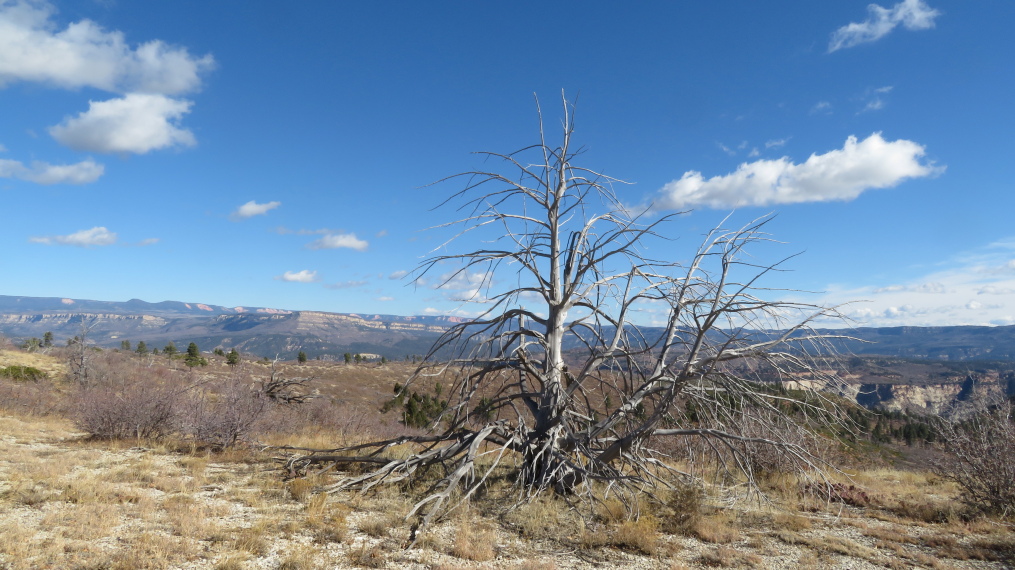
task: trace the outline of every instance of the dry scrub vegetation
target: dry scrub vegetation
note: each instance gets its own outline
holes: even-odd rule
[[[25,382],[0,377],[0,568],[166,569],[489,568],[540,569],[610,567],[659,568],[1004,568],[1015,564],[1015,534],[1005,518],[970,510],[956,483],[926,470],[904,470],[871,461],[843,466],[828,488],[773,470],[758,480],[767,498],[745,497],[737,482],[704,476],[640,503],[634,517],[624,502],[606,497],[591,522],[575,513],[562,496],[543,495],[511,511],[506,508],[515,498],[509,466],[497,469],[471,501],[431,527],[412,549],[406,550],[411,528],[404,516],[440,473],[430,473],[410,483],[379,487],[373,493],[322,493],[328,475],[287,480],[266,444],[312,447],[375,440],[407,431],[377,411],[391,396],[391,385],[411,371],[404,365],[289,364],[283,371],[293,377],[316,377],[310,385],[320,396],[301,406],[265,405],[233,441],[209,441],[174,418],[162,432],[95,439],[84,432],[82,387],[69,380],[58,349],[48,354],[22,352],[8,344],[0,350],[0,366],[30,366],[46,371],[46,378]],[[111,350],[93,353],[94,383],[113,382],[108,398],[117,399],[140,385],[142,397],[174,393],[179,417],[194,419],[193,405],[213,406],[251,393],[272,370],[264,363],[247,363],[239,372],[213,356],[208,367],[188,368],[163,357],[147,358]],[[181,386],[201,396],[196,402],[181,396]],[[386,453],[407,456],[413,450],[400,447]]]

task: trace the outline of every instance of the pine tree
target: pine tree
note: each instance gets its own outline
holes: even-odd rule
[[[192,342],[188,344],[187,354],[185,358],[185,363],[191,367],[200,365],[203,366],[207,365],[207,360],[200,356],[200,351],[196,343]]]
[[[228,354],[226,358],[227,365],[233,366],[237,365],[240,361],[240,355],[234,347]]]
[[[303,351],[299,351],[297,359],[300,364],[303,364],[307,362],[307,356],[305,352]]]
[[[148,354],[148,349],[146,343],[143,341],[139,341],[136,347],[135,352],[139,355],[143,356]]]

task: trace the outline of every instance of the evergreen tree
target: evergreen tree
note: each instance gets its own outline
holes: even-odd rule
[[[148,354],[148,349],[146,343],[143,341],[139,341],[136,347],[135,352],[139,355],[143,356]]]
[[[176,347],[174,342],[171,341],[164,347],[163,352],[171,359],[178,351],[177,347]]]
[[[53,346],[54,336],[52,332],[46,332],[43,337],[43,346],[48,348]]]
[[[240,361],[240,355],[234,347],[228,354],[226,358],[227,365],[233,366],[237,365]]]
[[[344,362],[347,364],[351,363],[353,359],[352,355],[350,353],[346,352],[345,354],[344,352]]]
[[[303,351],[299,351],[297,359],[300,364],[303,364],[307,362],[307,356],[305,352]]]
[[[185,363],[191,367],[199,365],[203,366],[207,365],[207,360],[200,356],[200,351],[196,343],[192,342],[188,345],[187,354],[185,358]]]

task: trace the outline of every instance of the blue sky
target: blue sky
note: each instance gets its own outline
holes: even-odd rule
[[[535,92],[551,125],[558,121],[560,92],[577,99],[576,140],[586,147],[585,165],[631,183],[617,189],[627,204],[655,203],[658,211],[694,208],[672,225],[674,260],[687,255],[705,231],[732,211],[734,224],[774,212],[769,229],[784,245],[760,249],[759,259],[801,253],[770,284],[819,292],[807,299],[830,304],[863,299],[845,310],[863,325],[1015,324],[1015,195],[1012,191],[1015,78],[1013,71],[1015,4],[1005,1],[805,2],[538,2],[299,2],[110,1],[46,2],[0,0],[0,248],[4,257],[0,294],[115,300],[177,300],[221,305],[389,314],[471,314],[455,300],[470,283],[443,289],[403,279],[446,235],[424,229],[455,217],[449,209],[430,210],[458,186],[428,182],[482,165],[472,151],[511,151],[536,142]]]

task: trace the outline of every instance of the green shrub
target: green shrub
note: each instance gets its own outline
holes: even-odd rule
[[[30,366],[14,365],[0,368],[0,377],[6,377],[19,382],[30,381],[34,382],[46,378],[46,373],[36,368]]]

